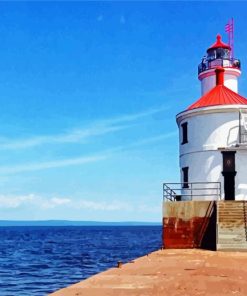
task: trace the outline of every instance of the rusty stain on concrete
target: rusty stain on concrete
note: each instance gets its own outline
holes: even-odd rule
[[[210,217],[212,213],[214,202],[206,201],[181,201],[179,202],[164,202],[163,207],[163,246],[166,248],[200,248],[202,240],[206,230],[209,223]]]
[[[81,282],[58,291],[49,296],[134,296],[153,296],[157,295],[182,296],[217,296],[221,295],[228,296],[230,295],[247,296],[247,253],[239,252],[217,252],[201,250],[177,250],[173,250],[162,250],[154,252],[147,256],[136,259],[134,264],[132,263],[124,264],[121,269],[117,268],[113,268],[101,273]]]

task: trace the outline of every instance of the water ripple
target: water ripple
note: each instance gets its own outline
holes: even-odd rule
[[[61,288],[79,281],[108,268],[115,266],[117,261],[126,262],[155,250],[161,246],[161,227],[157,226],[107,226],[87,227],[0,227],[0,295],[7,296],[42,296]]]

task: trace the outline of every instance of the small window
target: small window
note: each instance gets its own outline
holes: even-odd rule
[[[184,167],[182,168],[183,178],[183,188],[189,188],[189,183],[188,185],[189,179],[188,173],[189,171],[189,167]]]
[[[182,145],[188,143],[188,123],[186,122],[182,124],[181,123],[182,133],[182,143],[181,143]]]

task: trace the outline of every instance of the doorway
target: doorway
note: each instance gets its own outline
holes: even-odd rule
[[[223,158],[223,169],[222,174],[224,178],[224,186],[225,200],[235,200],[235,178],[236,174],[235,167],[235,155],[236,151],[224,151],[222,152]]]

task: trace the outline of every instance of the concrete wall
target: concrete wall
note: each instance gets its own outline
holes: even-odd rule
[[[215,202],[197,201],[183,201],[179,202],[163,202],[163,244],[164,248],[203,248],[208,247],[213,250],[237,250],[247,251],[247,233],[246,229],[247,223],[247,201],[219,201]]]
[[[165,248],[199,248],[208,225],[212,208],[214,204],[213,202],[201,201],[184,201],[180,202],[163,202],[163,244]],[[215,243],[216,245],[216,238]]]

